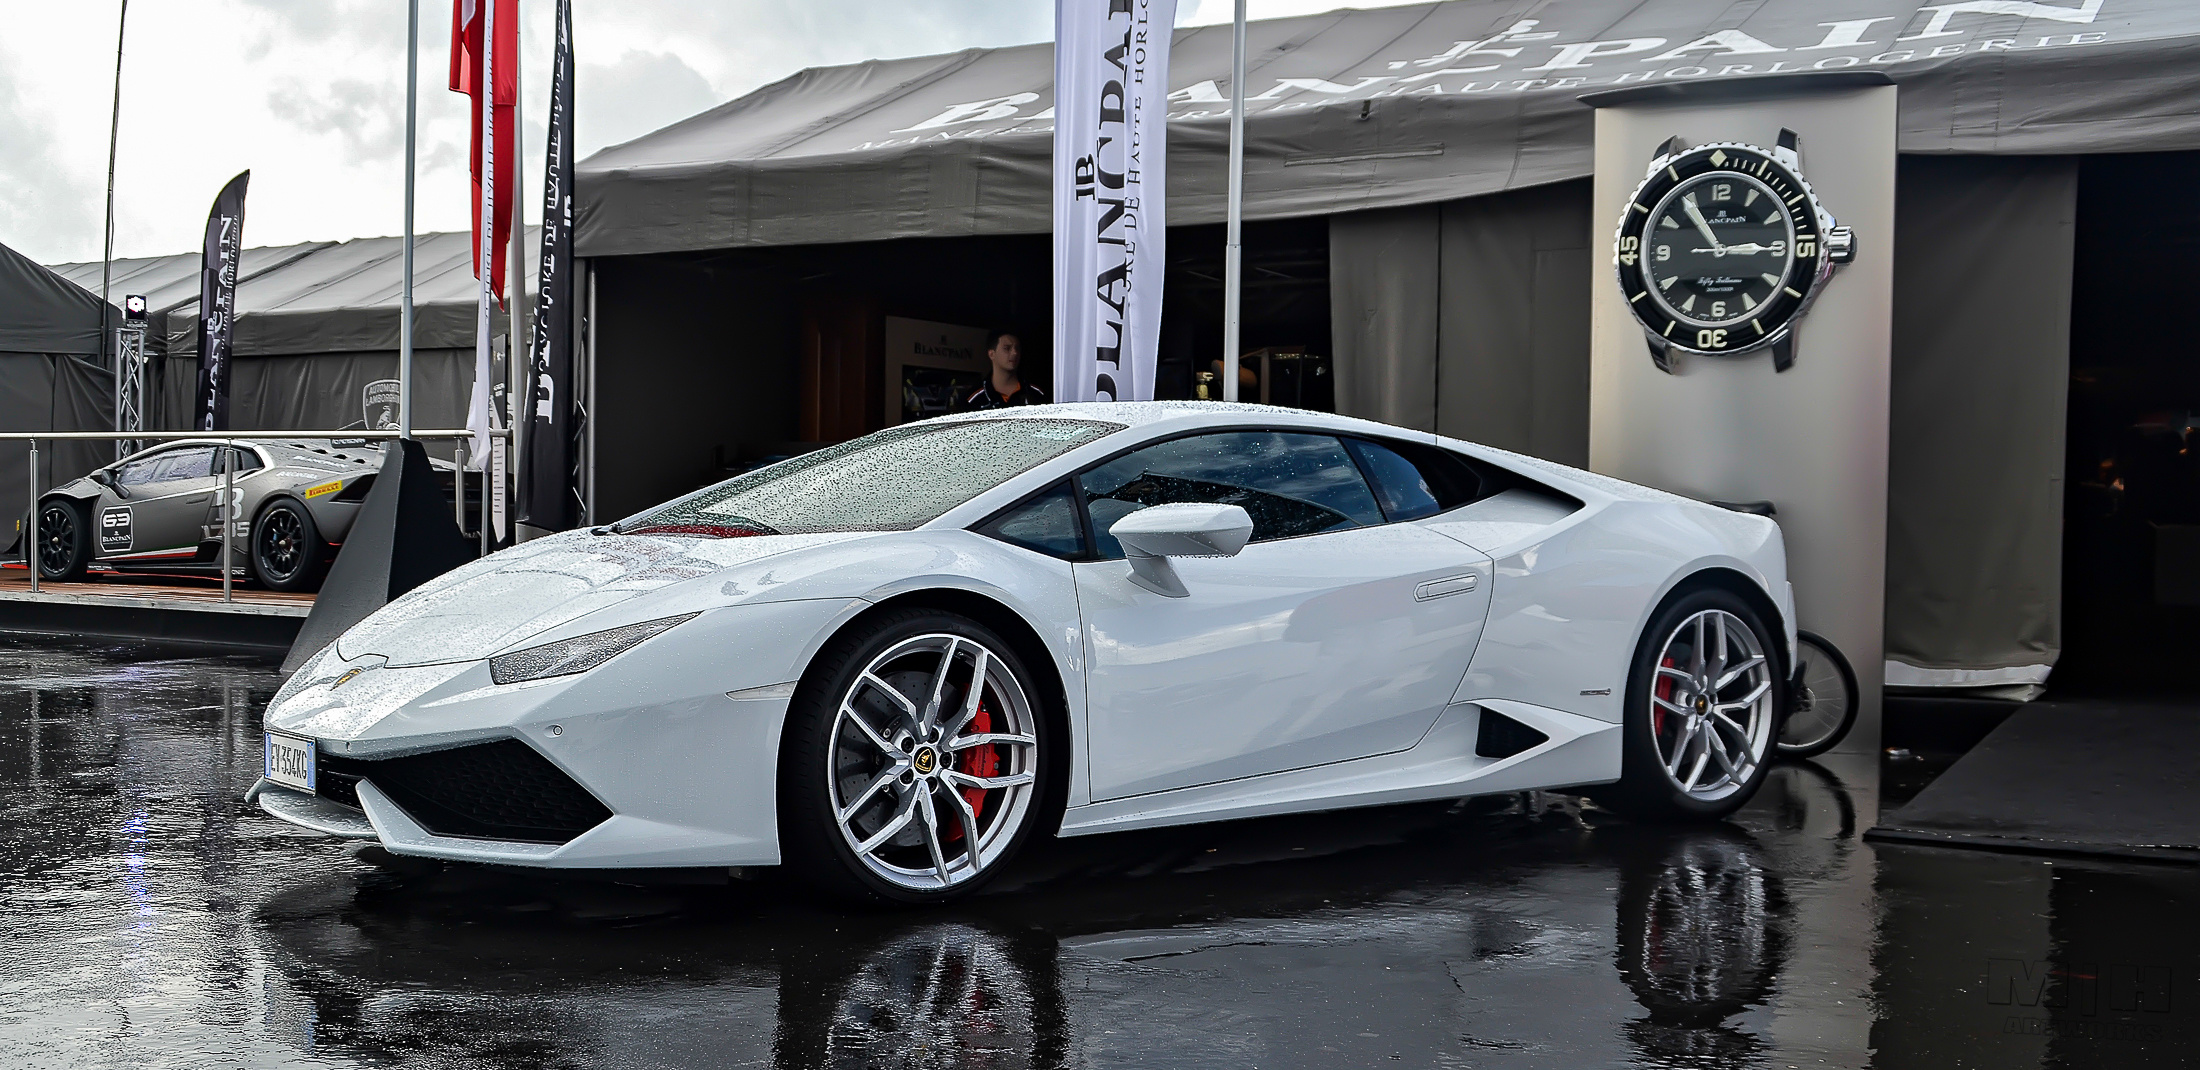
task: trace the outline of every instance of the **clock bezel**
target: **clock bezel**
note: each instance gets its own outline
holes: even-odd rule
[[[1630,196],[1615,235],[1612,263],[1630,312],[1658,347],[1707,356],[1728,356],[1748,353],[1783,340],[1830,276],[1833,265],[1824,238],[1830,228],[1807,181],[1765,149],[1737,141],[1700,145],[1659,162]],[[1657,208],[1670,193],[1687,181],[1722,172],[1756,180],[1772,191],[1788,209],[1792,258],[1782,285],[1755,315],[1724,327],[1696,325],[1668,313],[1652,295],[1641,263]]]

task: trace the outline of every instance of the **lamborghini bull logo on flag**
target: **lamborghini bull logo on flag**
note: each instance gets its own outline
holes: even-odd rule
[[[1153,397],[1165,253],[1165,158],[1169,56],[1176,0],[1056,0],[1056,120],[1053,159],[1054,191],[1055,391],[1062,401],[1145,400]]]

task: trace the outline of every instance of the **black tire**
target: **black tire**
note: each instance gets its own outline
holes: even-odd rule
[[[289,592],[310,591],[318,587],[328,549],[310,513],[301,503],[289,498],[278,498],[262,509],[251,527],[248,558],[251,574],[258,583],[272,590]]]
[[[862,621],[834,638],[809,665],[791,703],[779,757],[778,806],[782,858],[792,874],[835,898],[860,903],[932,904],[964,897],[1000,873],[1041,825],[1054,818],[1053,703],[1008,643],[977,620],[942,610],[911,607]],[[948,664],[939,722],[927,729],[868,680],[884,680],[915,705],[925,701],[923,689],[906,686],[912,670]],[[984,649],[989,667],[980,705],[985,721],[954,729],[977,661],[964,645],[931,650],[949,637]],[[947,744],[964,736],[1007,731],[1030,740],[951,752]],[[906,811],[913,816],[892,838],[860,856],[852,836],[876,836]],[[1030,775],[1014,786],[980,790],[955,778],[976,772],[1007,781]],[[841,719],[844,698],[869,727],[869,736]],[[919,819],[927,806],[955,827],[938,826],[928,833]],[[941,876],[937,887],[922,870],[935,863]],[[838,816],[845,807],[852,815],[845,830]],[[971,825],[961,825],[959,816],[974,811]],[[963,852],[944,862],[937,861],[951,849]],[[988,752],[992,765],[973,767]]]
[[[36,559],[41,580],[62,582],[81,579],[92,556],[92,532],[88,511],[82,502],[70,498],[54,497],[40,502],[38,540]]]
[[[1853,727],[1859,703],[1859,688],[1852,666],[1836,647],[1821,636],[1808,631],[1798,631],[1797,651],[1800,685],[1792,690],[1776,745],[1780,757],[1803,760],[1825,753],[1839,743]]]
[[[1777,635],[1744,599],[1722,588],[1701,587],[1676,594],[1653,616],[1640,641],[1629,675],[1622,725],[1622,777],[1617,783],[1597,788],[1590,795],[1602,805],[1643,821],[1704,821],[1721,819],[1743,806],[1760,786],[1770,762],[1785,697],[1786,664]],[[1763,659],[1761,676],[1744,677],[1698,707],[1684,688],[1672,694],[1699,714],[1667,726],[1668,709],[1652,701],[1670,645],[1687,641],[1678,631],[1700,615],[1721,615],[1743,626]],[[1760,685],[1767,689],[1759,698],[1770,705],[1749,707],[1740,734],[1723,734],[1715,723],[1708,728],[1723,743],[1732,742],[1736,758],[1749,757],[1738,780],[1721,772],[1716,789],[1687,790],[1681,780],[1692,780],[1711,761],[1702,744],[1670,741],[1683,734],[1683,724],[1710,723],[1710,702],[1737,698]],[[1668,772],[1660,740],[1680,749],[1677,761],[1691,772]],[[1702,758],[1701,764],[1688,761],[1690,752]]]

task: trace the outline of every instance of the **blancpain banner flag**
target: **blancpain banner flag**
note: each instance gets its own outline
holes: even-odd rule
[[[1060,401],[1149,400],[1153,395],[1165,260],[1165,165],[1169,59],[1176,0],[1056,0],[1056,103],[1053,164],[1055,394]]]

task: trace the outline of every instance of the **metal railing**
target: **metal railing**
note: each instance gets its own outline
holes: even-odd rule
[[[233,449],[238,442],[300,440],[388,441],[404,437],[399,431],[342,430],[338,431],[256,431],[0,432],[0,440],[29,442],[30,479],[29,514],[23,536],[24,557],[33,594],[41,590],[38,544],[40,481],[38,442],[72,441],[158,442],[188,440],[215,443]],[[221,529],[221,569],[223,602],[233,602],[233,562],[232,537],[235,526],[235,471],[230,453],[223,453],[223,487],[217,508]],[[465,429],[413,430],[411,439],[454,441],[454,457],[460,457],[476,433]],[[488,552],[490,511],[488,458],[483,458],[483,492],[479,522],[482,554]],[[453,486],[454,520],[464,531],[465,462],[456,460]],[[486,433],[489,438],[510,438],[512,430],[498,427]]]

